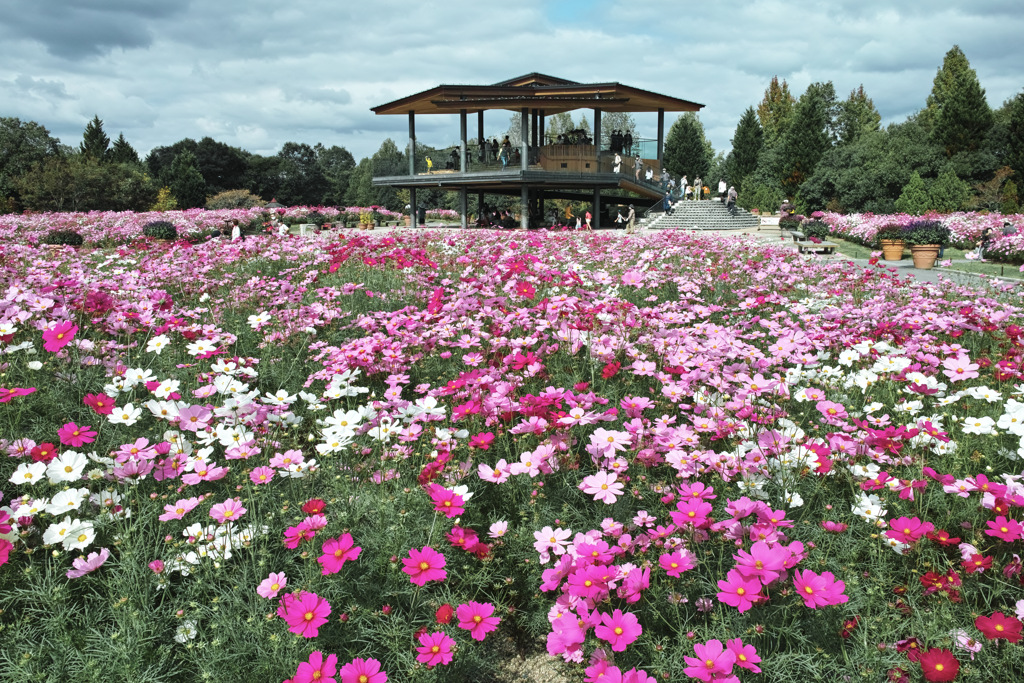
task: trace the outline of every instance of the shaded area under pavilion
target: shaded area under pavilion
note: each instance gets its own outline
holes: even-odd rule
[[[592,202],[595,227],[600,227],[601,191],[618,189],[641,198],[657,201],[666,193],[660,180],[664,149],[665,112],[697,112],[705,105],[617,83],[583,84],[538,73],[533,73],[492,85],[442,85],[372,108],[377,115],[407,115],[409,124],[409,174],[374,178],[373,185],[407,189],[411,196],[410,207],[417,207],[416,189],[437,189],[459,192],[462,226],[467,228],[468,194],[477,193],[479,206],[484,206],[486,193],[520,197],[520,226],[531,228],[531,217],[543,216],[545,199],[566,199]],[[519,162],[506,168],[490,167],[485,157],[483,168],[472,168],[467,135],[469,114],[476,113],[478,154],[485,149],[484,112],[494,110],[517,112],[521,115]],[[416,172],[416,115],[458,114],[460,127],[457,168]],[[601,112],[657,113],[657,136],[654,147],[638,145],[644,170],[638,179],[632,162],[624,152],[618,173],[614,170],[614,153],[609,148],[608,136],[601,137]],[[594,110],[594,138],[591,144],[556,144],[544,138],[545,117],[586,108]],[[645,180],[646,166],[654,170],[655,179]]]

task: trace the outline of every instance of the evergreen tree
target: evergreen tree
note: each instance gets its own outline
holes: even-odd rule
[[[328,188],[322,201],[325,205],[344,206],[345,198],[347,193],[351,175],[357,165],[354,158],[347,149],[335,145],[327,148],[319,142],[314,148],[318,164],[328,183]]]
[[[977,150],[994,124],[994,118],[974,69],[970,68],[968,60],[958,46],[954,46],[945,56],[944,61],[935,78],[925,111],[925,121],[930,126],[933,140],[943,147],[948,157],[964,151],[971,152]]]
[[[1006,148],[1006,164],[1014,170],[1017,178],[1024,178],[1024,93],[1019,93],[1009,104],[1009,114],[1008,134]]]
[[[791,195],[795,194],[800,185],[813,175],[816,166],[824,154],[831,148],[833,140],[835,105],[835,92],[831,82],[825,83],[812,83],[801,97],[795,108],[791,122],[782,141],[783,157],[783,174],[781,180],[784,189]]]
[[[742,192],[744,179],[756,169],[758,161],[764,142],[764,133],[753,107],[748,107],[739,120],[732,142],[732,150],[726,164],[727,182],[735,186],[738,192]]]
[[[838,105],[836,121],[838,144],[844,145],[855,142],[862,134],[879,131],[881,118],[871,99],[867,97],[862,84],[857,90],[851,91],[849,98]]]
[[[787,128],[795,106],[795,100],[791,93],[785,80],[780,84],[777,76],[773,76],[770,85],[766,90],[762,102],[758,105],[757,114],[763,131],[765,144],[770,146],[781,140]]]
[[[179,207],[184,209],[204,206],[206,199],[206,184],[200,171],[194,154],[186,149],[176,157],[170,167],[170,181],[169,185]]]
[[[1007,180],[1003,188],[1002,197],[1002,201],[1000,205],[1000,212],[1004,214],[1012,214],[1016,213],[1020,210],[1017,185],[1013,180]]]
[[[12,211],[20,198],[17,179],[35,166],[52,157],[62,156],[61,146],[58,140],[52,136],[44,126],[32,121],[23,122],[14,117],[0,117],[0,205],[9,206]]]
[[[406,175],[408,171],[408,162],[407,155],[400,151],[394,141],[388,137],[370,159],[370,179],[387,176]],[[372,188],[372,199],[371,204],[385,207],[395,211],[404,209],[404,204],[399,201],[395,189],[391,187],[379,186]]]
[[[98,117],[98,115],[94,115],[94,117],[87,125],[84,131],[82,143],[80,145],[80,151],[83,155],[99,161],[105,161],[107,157],[110,141],[103,129],[103,122]]]
[[[703,125],[695,112],[687,112],[677,118],[671,127],[665,140],[664,155],[664,168],[677,178],[685,174],[691,184],[698,176],[706,180],[714,154],[713,147],[705,135]]]
[[[895,209],[900,212],[913,215],[920,215],[931,208],[931,202],[923,180],[919,174],[915,171],[911,175],[910,179],[895,203]]]
[[[964,208],[971,196],[970,186],[958,177],[951,165],[947,165],[932,185],[928,193],[931,209],[944,213],[954,212]]]
[[[278,201],[287,205],[319,205],[328,189],[329,185],[318,162],[315,150],[305,143],[286,142],[277,156],[279,160],[278,171],[280,181],[276,194]],[[383,173],[380,175],[396,175],[396,173]]]
[[[136,151],[127,141],[124,136],[122,132],[109,150],[108,159],[111,163],[119,163],[138,164],[140,160]]]

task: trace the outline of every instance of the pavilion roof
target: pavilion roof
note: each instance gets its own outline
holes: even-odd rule
[[[705,105],[614,82],[584,84],[539,73],[532,73],[490,85],[441,85],[370,109],[378,115],[408,114],[411,110],[417,114],[454,114],[465,108],[469,113],[490,110],[503,110],[518,111],[523,108],[540,109],[549,115],[585,108],[599,108],[606,112],[655,112],[661,109],[669,112],[680,111],[698,111]]]

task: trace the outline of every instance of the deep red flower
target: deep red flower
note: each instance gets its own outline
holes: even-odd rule
[[[450,604],[446,603],[440,606],[435,613],[435,619],[438,624],[448,624],[451,620],[454,614],[454,610]]]
[[[1005,639],[1012,643],[1020,642],[1022,635],[1022,622],[1014,617],[1007,617],[1001,612],[996,612],[989,617],[979,616],[975,621],[975,626],[987,639]]]
[[[327,504],[321,499],[310,499],[301,508],[304,513],[312,515],[315,514],[321,514],[324,510]]]
[[[957,537],[951,537],[947,531],[940,529],[933,533],[931,532],[926,534],[927,538],[944,546],[958,545],[961,539]]]
[[[959,661],[955,658],[950,650],[937,648],[932,648],[920,656],[920,662],[925,680],[934,683],[952,681],[957,676],[960,666]]]
[[[983,556],[979,554],[973,554],[968,560],[964,560],[961,564],[969,575],[977,572],[982,572],[992,567],[993,556]]]
[[[51,462],[58,454],[57,450],[54,444],[50,443],[42,443],[31,449],[30,453],[32,461],[47,463]]]

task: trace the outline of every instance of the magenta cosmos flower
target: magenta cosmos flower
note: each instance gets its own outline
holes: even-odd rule
[[[97,434],[90,426],[84,426],[80,427],[70,421],[58,430],[58,435],[60,440],[63,445],[71,446],[77,448],[94,441]]]
[[[595,626],[595,635],[602,640],[609,642],[613,651],[621,652],[641,635],[643,630],[634,614],[630,613],[625,613],[617,609],[611,615],[604,613],[599,613],[602,624]]]
[[[659,558],[659,563],[662,568],[666,570],[667,575],[678,578],[684,572],[694,568],[693,556],[684,550],[677,550],[668,554],[662,554]]]
[[[930,522],[924,522],[916,517],[909,518],[905,517],[899,517],[889,521],[890,529],[885,532],[886,536],[899,542],[911,545],[915,543],[921,538],[934,530],[934,525]]]
[[[454,518],[464,513],[464,500],[461,496],[446,488],[436,484],[429,484],[427,491],[435,505],[434,510],[443,514],[448,518]]]
[[[354,541],[350,534],[345,533],[336,539],[329,539],[324,542],[322,548],[323,555],[316,560],[322,565],[322,575],[329,575],[339,572],[346,561],[357,559],[361,552],[361,547],[353,547]]]
[[[405,565],[402,571],[410,576],[410,580],[414,585],[422,586],[429,581],[442,581],[446,579],[447,573],[444,569],[446,561],[442,554],[428,546],[424,546],[421,550],[411,549],[409,558],[403,558],[401,562]]]
[[[453,658],[452,647],[456,642],[443,632],[422,633],[418,639],[421,644],[417,649],[418,654],[416,659],[430,668],[438,664],[447,665]]]
[[[320,626],[326,623],[331,612],[330,603],[313,593],[301,591],[297,594],[288,594],[282,597],[277,614],[289,624],[289,631],[297,635],[308,638],[317,637]]]
[[[688,665],[684,670],[685,674],[692,678],[707,682],[728,676],[732,671],[736,658],[735,652],[730,649],[726,649],[718,639],[712,639],[705,644],[695,643],[694,650],[697,658],[684,656],[684,660]]]
[[[820,576],[809,570],[797,570],[794,576],[794,586],[807,607],[814,609],[820,607],[846,603],[849,597],[844,594],[845,582],[836,580],[831,572],[823,572]]]
[[[484,640],[486,634],[497,629],[501,619],[493,616],[494,606],[489,603],[479,603],[471,601],[468,603],[459,605],[456,611],[456,615],[459,620],[459,627],[469,631],[472,638],[479,641]]]
[[[726,580],[718,580],[717,584],[720,589],[716,596],[720,602],[736,607],[742,613],[750,609],[756,601],[763,597],[759,594],[763,585],[755,578],[746,579],[736,569],[732,569],[727,574]]]
[[[337,671],[337,655],[331,654],[325,658],[322,652],[315,651],[310,654],[308,661],[299,664],[296,674],[292,679],[292,683],[338,683],[334,676]]]
[[[69,321],[64,321],[59,323],[52,328],[43,332],[44,348],[47,352],[55,353],[63,348],[74,339],[75,335],[79,328],[73,323]]]
[[[377,660],[372,658],[364,660],[363,658],[356,658],[351,662],[341,667],[340,673],[341,683],[386,683],[388,680],[386,673],[381,670],[381,663]]]

